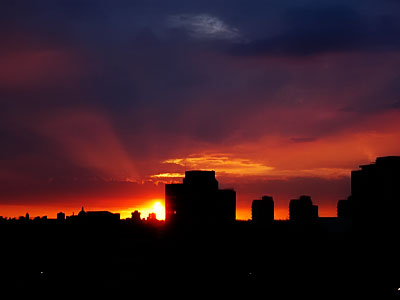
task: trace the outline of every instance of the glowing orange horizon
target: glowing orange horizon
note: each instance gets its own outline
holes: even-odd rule
[[[57,208],[53,206],[41,206],[35,205],[31,206],[11,205],[0,205],[0,216],[8,218],[18,218],[22,216],[25,217],[25,213],[29,213],[31,219],[46,216],[52,219],[56,218],[58,212],[64,212],[67,216],[76,215],[80,211],[81,207],[71,208],[72,207],[61,206]],[[84,209],[88,211],[105,210],[115,213],[120,213],[121,219],[126,219],[131,217],[131,213],[136,210],[140,212],[142,219],[146,219],[150,213],[156,213],[157,220],[165,220],[165,212],[164,199],[155,198],[146,202],[146,205],[142,205],[137,207],[128,207],[124,208],[120,207],[110,208],[91,206],[85,206]],[[236,213],[236,220],[247,220],[251,219],[251,207],[237,206]],[[288,219],[288,207],[284,206],[275,206],[275,220],[284,220]],[[336,207],[319,206],[319,217],[332,217],[336,216]]]

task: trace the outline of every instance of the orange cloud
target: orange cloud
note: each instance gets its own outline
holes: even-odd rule
[[[221,174],[240,175],[263,175],[267,174],[275,168],[267,166],[257,162],[252,161],[251,159],[239,158],[233,156],[228,154],[194,154],[184,158],[178,158],[168,159],[162,162],[168,164],[176,164],[182,166],[184,166],[189,169],[200,169],[207,170],[211,169]]]
[[[184,177],[184,174],[178,173],[161,173],[159,174],[149,176],[152,178],[180,178]]]

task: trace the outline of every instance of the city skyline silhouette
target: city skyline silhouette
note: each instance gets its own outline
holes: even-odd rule
[[[206,211],[214,215],[207,217],[209,223],[215,225],[217,219],[224,219],[227,224],[237,220],[236,215],[236,193],[234,189],[219,189],[215,171],[199,170],[190,170],[185,172],[183,183],[175,183],[165,184],[165,196],[164,201],[165,219],[168,223],[183,222],[179,219],[190,219],[185,222],[202,222],[207,223],[204,215],[197,215],[196,210],[201,214]],[[385,212],[381,212],[380,221],[397,218],[396,211],[398,211],[396,200],[399,196],[397,191],[396,184],[399,180],[396,169],[400,166],[400,156],[376,157],[376,162],[368,165],[360,165],[360,170],[351,170],[351,180],[352,194],[348,196],[346,200],[339,199],[337,203],[336,218],[343,220],[355,218],[359,220],[366,218],[368,222],[376,212],[372,202],[380,197],[389,198],[389,204],[394,207],[388,213],[388,218],[382,217]],[[298,199],[292,199],[289,203],[287,220],[293,221],[314,220],[319,219],[318,205],[313,205],[310,195],[300,195]],[[253,200],[251,206],[252,216],[251,220],[262,223],[276,220],[274,216],[274,202],[272,196],[262,196],[262,200]],[[76,217],[91,219],[121,219],[120,214],[107,211],[91,211],[85,212],[83,205],[80,212],[76,215],[66,216],[64,212],[58,212],[56,217],[58,221]],[[32,219],[28,211],[24,216],[9,218],[0,217],[1,221],[12,221],[47,220],[48,216],[36,216]],[[140,218],[141,212],[137,210],[131,212],[131,220],[145,221],[146,218]],[[147,220],[165,221],[163,217],[157,220],[157,214],[152,210],[147,216]],[[199,205],[208,206],[202,201],[206,200],[213,204],[209,209],[202,209]],[[366,186],[371,187],[372,192],[366,192]],[[383,191],[383,195],[379,193],[379,189]]]
[[[364,266],[362,257],[355,258],[347,251],[361,249],[372,242],[379,241],[381,247],[394,243],[390,239],[399,233],[398,186],[398,171],[400,156],[377,157],[375,164],[362,165],[360,170],[352,171],[352,194],[345,200],[337,200],[337,218],[318,217],[318,208],[307,194],[291,201],[288,208],[290,216],[289,220],[274,220],[274,201],[272,196],[262,196],[252,202],[252,219],[247,221],[237,220],[232,212],[236,204],[236,193],[231,189],[220,189],[214,171],[187,171],[181,183],[165,185],[166,221],[158,221],[153,213],[146,219],[140,217],[140,212],[134,211],[129,219],[120,220],[120,215],[105,211],[85,211],[84,206],[77,215],[67,216],[61,212],[57,214],[57,219],[42,217],[30,218],[29,214],[18,219],[0,219],[0,228],[6,247],[2,247],[9,257],[19,257],[19,261],[12,260],[6,266],[9,273],[2,273],[1,282],[14,289],[18,286],[42,293],[71,288],[80,289],[83,284],[87,293],[89,286],[115,293],[125,284],[147,285],[155,282],[168,285],[178,282],[197,289],[198,284],[206,284],[206,288],[228,295],[231,283],[240,284],[251,292],[259,291],[268,283],[268,295],[272,296],[281,293],[289,297],[297,294],[318,295],[336,281],[335,289],[329,293],[338,296],[345,294],[349,296],[363,295],[361,284],[354,282],[354,275],[368,282],[374,279],[376,288],[367,291],[379,295],[398,296],[392,277],[387,274],[376,274],[383,267],[370,260],[371,266]],[[146,258],[133,269],[127,272],[119,265],[112,264],[110,259],[127,259],[136,257],[140,253]],[[67,264],[84,257],[85,266],[77,274],[73,269],[59,268],[60,264]],[[379,204],[390,210],[391,219],[378,218]],[[392,260],[394,249],[387,249],[385,260]],[[301,277],[305,267],[315,269],[306,277]],[[301,248],[291,249],[293,244],[302,243]],[[159,258],[153,258],[161,248],[163,252]],[[74,242],[65,244],[71,237]],[[382,253],[374,248],[375,255]],[[320,259],[324,259],[324,265],[320,265]],[[373,265],[373,272],[367,271]],[[367,189],[373,189],[373,195]]]
[[[150,298],[222,298],[265,299],[316,298],[400,298],[400,282],[397,239],[400,225],[400,54],[400,1],[346,0],[269,0],[191,0],[39,0],[2,0],[0,4],[0,187],[0,290],[15,297]]]

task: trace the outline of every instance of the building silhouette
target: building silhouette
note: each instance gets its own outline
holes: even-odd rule
[[[354,213],[354,223],[356,229],[368,230],[372,231],[384,226],[388,231],[390,227],[395,228],[399,226],[400,212],[400,156],[388,156],[386,157],[378,157],[375,163],[360,166],[360,170],[355,170],[351,172],[351,188]]]
[[[189,218],[190,214],[190,204],[185,201],[184,184],[165,184],[165,220],[167,224],[184,223],[190,220],[184,220]]]
[[[120,214],[118,213],[112,213],[108,211],[87,211],[86,213],[86,217],[89,223],[108,224],[118,224],[120,220]]]
[[[139,223],[141,222],[141,213],[137,210],[135,210],[135,211],[131,213],[131,218],[132,222]]]
[[[312,202],[311,197],[306,195],[302,195],[298,199],[294,199],[290,201],[289,206],[289,219],[296,222],[307,223],[316,221],[318,218],[318,207],[317,205],[313,205]]]
[[[120,220],[120,214],[118,213],[112,213],[108,211],[85,211],[83,206],[82,209],[78,214],[77,218],[78,222],[85,224],[94,225],[105,225],[103,226],[115,225],[119,224]]]
[[[236,219],[236,192],[232,189],[223,189],[217,191],[217,195],[216,208],[216,222],[222,224],[226,224],[233,223]]]
[[[61,212],[60,212],[58,213],[57,214],[57,221],[61,222],[65,221],[65,213]]]
[[[78,217],[83,218],[86,216],[86,210],[85,212],[83,205],[81,209],[82,210],[78,213]]]
[[[348,219],[352,218],[352,198],[350,195],[347,200],[343,199],[344,200],[339,200],[337,204],[337,217],[340,219]]]
[[[182,184],[166,184],[165,189],[165,203],[166,215],[165,220],[167,224],[196,225],[206,225],[225,224],[234,222],[236,218],[236,194],[234,190],[220,190],[215,175],[215,171],[186,171]]]
[[[265,224],[272,223],[274,220],[274,202],[272,197],[270,196],[263,196],[261,200],[253,200],[252,203],[252,220],[254,223],[261,224]]]
[[[147,221],[153,222],[151,221],[157,221],[156,213],[149,213],[147,219]]]

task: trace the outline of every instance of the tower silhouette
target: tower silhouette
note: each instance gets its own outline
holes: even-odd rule
[[[337,204],[337,217],[340,219],[348,219],[352,218],[353,214],[353,204],[352,197],[350,196],[346,199],[348,200],[339,200]]]
[[[254,223],[261,224],[265,224],[272,223],[274,219],[274,202],[272,197],[270,196],[263,196],[261,200],[253,200],[252,205],[252,220]]]
[[[234,190],[220,190],[218,187],[218,182],[215,177],[215,171],[204,171],[195,170],[191,171],[186,171],[182,184],[166,184],[165,189],[165,200],[166,216],[165,220],[167,224],[196,226],[205,225],[212,225],[224,223],[231,223],[235,221],[236,215],[236,194]]]
[[[354,215],[354,223],[356,229],[368,231],[381,231],[383,226],[386,232],[392,230],[398,230],[400,223],[400,156],[388,156],[386,157],[378,157],[375,163],[360,166],[360,170],[355,170],[351,172],[351,187]]]
[[[317,220],[318,216],[318,206],[312,204],[311,196],[303,195],[298,199],[294,199],[290,201],[289,206],[289,217],[291,221],[306,223],[312,222]]]

